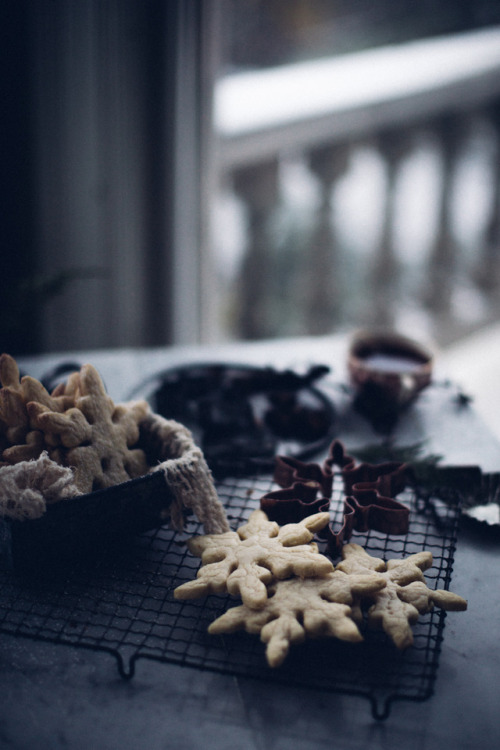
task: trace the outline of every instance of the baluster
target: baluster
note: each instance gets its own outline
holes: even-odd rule
[[[491,204],[491,212],[485,230],[484,245],[474,272],[474,279],[479,288],[487,294],[491,295],[496,292],[500,279],[500,157],[500,102],[497,102],[489,108],[487,114],[489,123],[494,130],[496,157],[494,161],[493,183],[492,188],[493,192]]]
[[[401,271],[395,250],[394,241],[394,227],[395,221],[398,179],[404,160],[407,156],[411,147],[412,140],[409,132],[401,131],[391,131],[379,135],[377,139],[377,148],[385,164],[387,184],[386,188],[385,207],[379,244],[375,251],[370,277],[371,285],[369,290],[372,298],[371,313],[371,318],[377,325],[386,326],[394,325],[395,308],[400,290],[400,275]]]
[[[274,324],[275,314],[274,310],[275,288],[279,281],[273,273],[273,260],[271,224],[279,199],[279,164],[277,158],[267,162],[258,164],[236,170],[233,176],[233,184],[235,192],[246,204],[248,215],[248,244],[238,282],[238,294],[237,329],[238,335],[245,339],[264,338],[275,334]]]
[[[320,200],[313,235],[309,246],[304,253],[303,261],[300,271],[300,284],[298,293],[303,312],[305,329],[308,334],[320,334],[329,332],[339,320],[343,305],[344,286],[340,280],[340,264],[339,249],[335,231],[332,221],[332,196],[336,182],[346,172],[349,161],[350,147],[346,144],[316,148],[309,153],[309,167],[320,183]]]
[[[435,240],[429,256],[429,266],[423,294],[424,305],[433,313],[441,316],[449,313],[458,261],[458,250],[453,231],[453,214],[454,184],[458,158],[463,139],[463,127],[456,115],[440,119],[434,127],[434,132],[441,154],[441,165],[442,177],[438,220]]]

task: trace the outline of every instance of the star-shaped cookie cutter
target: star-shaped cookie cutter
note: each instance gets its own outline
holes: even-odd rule
[[[361,463],[356,465],[356,460],[346,453],[344,446],[339,440],[334,440],[329,447],[328,455],[323,464],[307,463],[293,457],[276,456],[273,480],[281,489],[268,492],[260,499],[260,506],[270,519],[280,524],[296,522],[313,513],[330,510],[335,467],[339,467],[342,478],[344,494],[343,522],[340,529],[334,530],[332,522],[319,534],[326,540],[328,555],[338,556],[344,543],[350,539],[353,531],[365,532],[371,529],[391,535],[405,535],[409,530],[409,508],[394,498],[405,489],[407,467],[405,463],[389,462],[378,464]]]

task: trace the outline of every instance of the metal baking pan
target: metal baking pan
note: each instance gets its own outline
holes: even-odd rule
[[[135,536],[162,525],[168,521],[173,495],[161,470],[109,488],[82,495],[50,505],[40,518],[27,521],[0,519],[0,558],[4,566],[20,573],[33,573],[65,564],[71,561],[90,562],[111,553],[124,546]]]

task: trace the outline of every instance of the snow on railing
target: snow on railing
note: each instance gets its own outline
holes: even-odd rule
[[[221,288],[219,297],[231,312],[221,324],[238,336],[256,337],[294,333],[324,333],[348,322],[397,324],[410,318],[409,309],[424,314],[438,338],[448,340],[497,315],[489,297],[497,285],[499,262],[499,173],[500,27],[250,72],[235,73],[220,79],[215,90],[215,118],[221,197],[236,210],[244,228],[234,235],[234,254],[241,258],[234,279],[224,287],[238,291],[228,300]],[[432,235],[414,262],[408,264],[400,235],[402,183],[409,169],[425,154],[434,160],[435,210],[422,216],[422,222],[434,222]],[[339,217],[339,197],[361,156],[376,158],[382,178],[372,197],[355,190],[350,215],[353,227],[346,226],[346,210]],[[473,194],[466,210],[483,214],[476,235],[465,242],[457,229],[457,207],[464,188]],[[354,248],[358,218],[379,205],[378,235],[368,233],[358,257]],[[309,196],[303,207],[286,203],[293,189],[286,182],[302,174],[300,186]],[[215,246],[228,246],[228,213],[216,227]],[[424,188],[420,182],[420,194],[407,192],[407,212],[418,211]],[[488,186],[487,210],[473,201]],[[360,171],[359,184],[373,177],[373,171]]]

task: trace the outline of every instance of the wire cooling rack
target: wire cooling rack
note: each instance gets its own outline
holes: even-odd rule
[[[56,575],[21,581],[12,571],[0,570],[0,633],[107,652],[115,656],[122,677],[132,677],[138,660],[149,659],[242,677],[366,697],[370,702],[374,718],[382,719],[388,717],[393,700],[424,701],[432,695],[437,672],[446,614],[437,608],[414,624],[414,646],[400,653],[383,633],[367,631],[363,643],[351,644],[329,639],[308,642],[292,648],[282,667],[273,670],[267,666],[264,646],[257,636],[240,633],[220,637],[207,634],[207,626],[218,616],[238,601],[229,597],[213,595],[194,601],[176,601],[172,593],[178,585],[195,577],[200,562],[187,551],[186,538],[203,531],[194,520],[188,522],[185,534],[176,533],[165,527],[139,536],[133,544],[110,558],[67,567]],[[402,557],[426,549],[433,553],[433,566],[425,574],[429,588],[448,588],[452,572],[460,505],[447,497],[445,501],[427,492],[424,497],[411,488],[397,497],[410,506],[410,533],[404,536],[389,536],[377,532],[355,533],[351,540],[363,545],[370,554],[385,558]],[[270,477],[256,476],[221,480],[216,487],[226,508],[231,528],[236,529],[259,504],[260,496],[275,488]],[[333,523],[337,527],[342,521],[343,497],[340,476],[335,478],[330,509]]]

